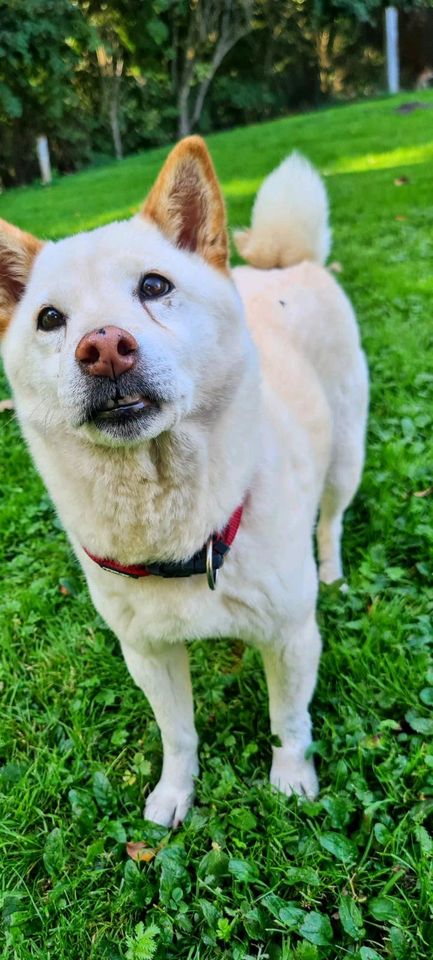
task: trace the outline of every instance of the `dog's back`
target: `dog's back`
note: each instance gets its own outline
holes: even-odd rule
[[[329,252],[331,233],[328,221],[328,200],[322,180],[306,159],[295,152],[265,179],[254,203],[251,228],[235,232],[234,237],[239,251],[252,266],[237,267],[232,273],[244,303],[249,324],[261,355],[263,376],[268,387],[304,426],[309,433],[322,483],[321,517],[318,532],[322,579],[332,581],[341,576],[339,542],[342,516],[359,482],[363,458],[368,389],[366,364],[360,347],[357,322],[350,302],[324,264]]]

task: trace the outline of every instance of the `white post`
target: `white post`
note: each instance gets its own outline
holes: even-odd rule
[[[44,135],[37,137],[37,152],[41,175],[42,184],[50,184],[52,180],[49,150],[47,137]]]
[[[398,35],[398,11],[394,6],[388,6],[385,11],[386,43],[387,80],[388,86],[389,93],[399,93],[399,58]]]

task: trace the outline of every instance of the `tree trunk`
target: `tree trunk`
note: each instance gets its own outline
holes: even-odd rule
[[[226,43],[222,40],[218,43],[209,68],[208,76],[200,83],[195,102],[190,125],[193,130],[200,120],[205,99],[210,86],[219,67],[226,54],[237,41],[234,39],[230,42]]]
[[[181,89],[178,100],[178,137],[181,138],[187,136],[191,133],[191,125],[188,106],[189,106],[189,85],[185,84]]]
[[[114,148],[116,159],[121,159],[123,156],[123,150],[119,120],[119,88],[120,78],[116,77],[112,79],[111,85],[109,109],[109,116]]]
[[[184,42],[184,63],[178,99],[178,137],[189,135],[199,122],[206,96],[216,73],[226,55],[240,39],[248,33],[251,28],[251,20],[252,0],[242,0],[242,10],[235,17],[232,0],[223,0],[218,3],[214,0],[202,4],[199,0],[196,4],[191,6],[191,14],[186,38]],[[216,37],[211,58],[207,65],[201,49],[211,31]],[[198,84],[194,83],[197,65],[207,66],[207,73]]]

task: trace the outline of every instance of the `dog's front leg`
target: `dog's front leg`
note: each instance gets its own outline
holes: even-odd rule
[[[287,636],[278,638],[275,643],[261,648],[268,688],[271,732],[279,741],[279,746],[273,746],[273,758],[270,776],[271,783],[289,796],[293,793],[314,797],[319,789],[313,762],[305,758],[305,752],[311,741],[311,721],[308,707],[315,688],[321,643],[314,613],[302,625],[290,626]]]
[[[194,724],[192,692],[187,651],[185,645],[180,643],[169,644],[165,643],[145,648],[139,652],[134,648],[123,644],[122,649],[129,672],[136,683],[143,691],[149,701],[161,732],[163,748],[163,764],[161,777],[156,787],[147,799],[144,812],[145,818],[166,826],[177,826],[184,818],[191,804],[194,791],[194,778],[198,772],[197,744],[198,740]]]

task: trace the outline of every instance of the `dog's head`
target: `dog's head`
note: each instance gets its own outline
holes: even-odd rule
[[[0,220],[0,327],[6,371],[14,390],[21,419],[47,435],[70,430],[87,441],[113,446],[134,443],[158,436],[188,418],[209,417],[233,398],[249,348],[241,307],[228,270],[228,245],[224,205],[212,163],[202,139],[192,136],[176,145],[138,215],[127,222],[119,222],[54,243],[44,243]]]

